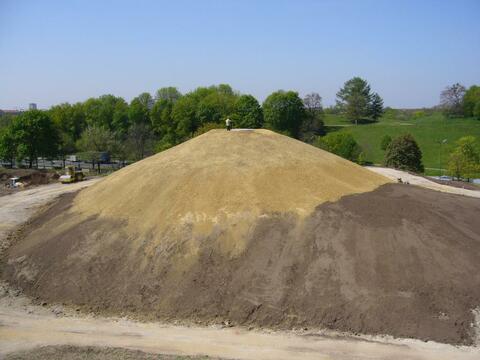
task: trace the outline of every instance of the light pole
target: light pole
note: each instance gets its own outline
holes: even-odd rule
[[[440,177],[444,176],[443,175],[442,160],[441,162],[442,152],[442,145],[446,143],[447,143],[447,139],[443,139],[442,141],[439,141],[440,145],[439,150],[439,163]]]

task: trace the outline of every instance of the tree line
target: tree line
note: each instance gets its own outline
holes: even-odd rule
[[[26,160],[30,167],[34,167],[38,158],[64,158],[69,154],[78,154],[79,159],[99,164],[105,153],[120,161],[135,161],[173,146],[211,129],[223,127],[225,118],[231,118],[237,128],[267,128],[318,146],[352,161],[365,164],[365,155],[351,134],[340,132],[325,134],[323,101],[319,93],[309,93],[302,99],[297,92],[281,90],[271,93],[261,105],[254,96],[235,91],[227,83],[208,87],[200,87],[183,95],[176,87],[162,87],[153,95],[144,92],[127,103],[123,98],[112,95],[106,95],[73,104],[67,103],[56,105],[45,111],[31,110],[13,118],[7,117],[0,118],[0,158],[10,162]],[[341,113],[354,124],[369,123],[377,120],[385,113],[394,109],[384,109],[383,101],[379,94],[373,91],[367,81],[355,76],[346,82],[337,94],[337,103],[332,112]],[[385,165],[419,172],[423,171],[421,152],[413,137],[405,135],[396,139],[382,140],[382,148],[385,152]],[[480,87],[472,86],[467,90],[459,84],[454,84],[441,93],[442,108],[448,116],[471,116],[480,106]],[[478,171],[477,139],[463,139],[451,156],[448,171],[458,177],[464,177]]]
[[[268,96],[262,105],[251,95],[238,93],[225,83],[216,86],[200,87],[184,95],[174,87],[160,88],[153,97],[150,93],[141,93],[128,104],[123,98],[112,95],[105,95],[74,104],[66,103],[56,105],[45,111],[37,110],[27,111],[16,117],[2,119],[0,131],[0,158],[6,161],[27,160],[30,166],[34,166],[38,157],[52,158],[57,157],[65,158],[67,154],[78,153],[83,160],[100,162],[100,154],[106,152],[120,161],[135,161],[157,152],[167,149],[209,129],[222,126],[227,117],[233,120],[235,126],[243,128],[268,128],[305,141],[311,141],[317,136],[323,134],[323,118],[322,99],[318,93],[310,93],[302,100],[297,92],[279,90]]]

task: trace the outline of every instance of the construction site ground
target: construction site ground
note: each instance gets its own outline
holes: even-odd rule
[[[208,356],[212,358],[239,359],[433,359],[480,359],[479,339],[477,335],[477,346],[465,347],[408,339],[395,339],[385,336],[356,336],[331,332],[314,332],[306,330],[271,331],[222,326],[204,327],[157,323],[146,323],[125,319],[82,314],[71,308],[65,308],[58,304],[34,305],[32,301],[3,282],[0,287],[0,357],[12,359],[41,358],[81,358],[82,354],[93,354],[99,359],[129,358],[160,359],[170,359],[166,356],[150,357],[146,354],[160,354],[184,356]],[[0,198],[0,237],[2,250],[8,246],[8,234],[18,226],[25,222],[44,205],[62,193],[71,192],[92,184],[99,180],[90,181],[69,185],[56,184],[42,186]],[[143,355],[130,351],[143,351]],[[37,348],[47,346],[41,350]]]

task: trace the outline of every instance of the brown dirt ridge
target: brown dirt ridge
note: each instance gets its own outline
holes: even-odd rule
[[[87,359],[92,360],[180,360],[222,360],[218,358],[213,358],[206,356],[184,356],[164,355],[150,354],[136,350],[116,348],[84,347],[78,347],[65,345],[63,346],[49,346],[37,348],[30,350],[13,353],[6,356],[4,360],[61,360],[65,359],[74,360],[83,360]]]
[[[323,151],[268,131],[232,132],[212,131],[170,150],[121,170],[78,194],[64,196],[30,223],[20,240],[9,249],[1,275],[31,296],[45,301],[72,304],[107,313],[128,314],[147,319],[187,320],[285,328],[301,327],[326,328],[357,333],[384,334],[457,344],[471,344],[473,337],[473,309],[480,305],[480,200],[392,183],[383,177]]]

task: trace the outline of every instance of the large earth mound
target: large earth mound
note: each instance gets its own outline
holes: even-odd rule
[[[225,132],[217,129],[116,172],[99,183],[74,195],[65,196],[36,218],[24,232],[23,237],[9,250],[2,275],[27,293],[45,301],[73,304],[108,313],[131,314],[150,319],[179,319],[206,322],[230,321],[234,323],[276,327],[316,327],[366,333],[378,333],[455,343],[472,343],[473,309],[480,305],[480,200],[390,183],[385,178],[327,152],[266,130]]]

